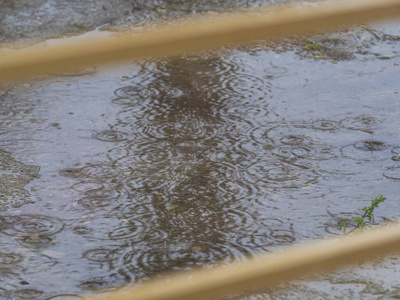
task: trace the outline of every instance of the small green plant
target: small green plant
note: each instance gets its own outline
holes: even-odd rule
[[[378,196],[380,197],[374,197],[376,198],[371,201],[371,205],[359,209],[359,211],[363,211],[364,212],[361,217],[352,217],[350,220],[356,224],[355,227],[350,230],[347,234],[351,233],[358,229],[365,229],[366,227],[370,227],[374,222],[374,217],[373,213],[375,209],[379,206],[378,205],[386,200],[386,198],[381,195]],[[346,229],[349,221],[345,221],[340,224],[340,228],[346,235]],[[368,219],[368,224],[366,220],[366,219]]]
[[[306,49],[312,51],[321,51],[323,47],[320,45],[316,43],[307,43],[305,46]]]

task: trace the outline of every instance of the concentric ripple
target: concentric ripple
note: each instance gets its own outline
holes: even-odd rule
[[[112,130],[108,130],[104,131],[96,133],[93,134],[92,137],[93,138],[100,141],[109,142],[119,142],[124,141],[128,139],[128,135],[125,133]]]
[[[215,127],[203,122],[202,120],[197,120],[193,119],[190,121],[176,121],[174,122],[168,121],[157,123],[144,124],[143,133],[148,137],[160,140],[187,141],[196,141],[200,140],[209,139],[215,136],[217,129]]]
[[[118,254],[116,250],[114,249],[99,248],[97,249],[92,249],[84,252],[82,256],[84,258],[94,262],[98,262],[101,263],[106,262],[110,262],[117,259],[118,258]]]
[[[266,136],[272,140],[277,144],[282,144],[292,146],[306,146],[312,144],[312,139],[308,135],[308,130],[303,127],[297,127],[296,125],[290,126],[284,124],[274,127],[272,126],[265,128],[265,132]]]
[[[207,264],[219,262],[230,263],[230,262],[243,260],[248,253],[244,248],[237,247],[233,245],[228,245],[221,243],[195,242],[191,244],[169,247],[165,249],[160,248],[140,253],[131,257],[127,256],[129,260],[124,262],[125,268],[130,265],[134,265],[138,272],[144,272],[148,274],[165,272],[169,272],[175,270],[189,269]]]
[[[120,88],[114,91],[114,94],[119,98],[128,98],[130,99],[138,97],[143,98],[154,98],[160,95],[160,90],[147,86],[149,87],[138,85],[136,86],[128,86]]]
[[[365,141],[358,142],[355,144],[354,145],[355,148],[364,151],[381,151],[385,150],[389,148],[389,145],[386,144],[382,142],[378,141],[369,140],[365,140]]]
[[[236,230],[238,229],[242,230],[251,227],[255,222],[254,218],[248,213],[244,210],[242,210],[230,208],[224,211],[220,214],[220,217],[224,224],[224,228],[232,230]]]
[[[140,235],[148,229],[148,224],[149,220],[151,220],[152,215],[144,215],[139,218],[135,219],[130,219],[128,223],[121,226],[115,229],[109,233],[109,238],[112,240],[124,240],[131,239],[136,237],[140,237]]]
[[[150,144],[146,145],[142,143],[141,147],[142,148],[135,151],[131,151],[136,160],[137,160],[141,163],[146,164],[150,164],[152,165],[162,163],[170,159],[171,152],[169,148],[169,144],[165,143],[159,143],[155,144]]]
[[[276,181],[294,181],[299,179],[301,174],[299,169],[289,166],[283,166],[277,165],[266,170],[266,175],[267,179],[268,179],[275,182]]]
[[[54,296],[44,299],[47,300],[83,300],[86,299],[78,295],[74,294],[61,294],[59,295]]]
[[[357,160],[365,160],[369,161],[374,160],[381,160],[386,159],[391,157],[390,145],[380,141],[368,140],[363,140],[365,141],[360,141],[350,145],[345,146],[341,150],[343,155],[350,157]]]
[[[15,253],[6,253],[0,252],[0,265],[11,265],[16,264],[22,261],[23,260],[23,256],[19,254]]]
[[[24,246],[30,248],[45,248],[53,244],[54,240],[52,237],[48,236],[44,236],[40,235],[36,236],[37,235],[33,235],[31,236],[25,236],[21,237],[17,236],[18,238],[19,243]]]
[[[40,299],[40,298],[43,294],[43,292],[35,289],[20,289],[22,290],[15,291],[12,295],[12,299]]]
[[[268,165],[257,164],[250,167],[249,171],[252,175],[257,177],[259,181],[268,184],[268,187],[297,188],[298,188],[316,180],[318,177],[316,173],[310,168],[306,166],[303,168],[294,165],[281,163],[283,164],[276,163],[278,164]]]
[[[333,131],[342,128],[342,127],[341,123],[338,122],[333,120],[321,119],[322,120],[317,120],[313,122],[312,121],[311,127],[312,129],[316,130],[329,131]]]
[[[308,143],[310,142],[310,139],[307,137],[303,135],[287,134],[285,135],[284,135],[280,138],[280,142],[286,145],[296,145]]]
[[[18,236],[22,237],[27,236],[32,236],[36,235],[41,236],[49,236],[54,235],[60,232],[64,227],[62,221],[54,217],[39,215],[22,215],[18,216],[14,216],[8,217],[3,218],[4,221],[1,227],[1,231],[5,234],[12,236]]]
[[[344,128],[351,130],[355,130],[362,131],[369,133],[373,133],[373,131],[377,126],[379,121],[372,116],[370,115],[358,115],[360,116],[350,117],[346,118],[340,121],[340,122]]]
[[[400,180],[400,166],[396,166],[396,167],[389,168],[388,170],[383,173],[383,176],[387,178],[396,180]]]
[[[256,100],[258,99],[262,99],[266,96],[265,85],[262,79],[252,75],[248,74],[239,74],[231,73],[227,76],[221,77],[221,81],[218,88],[221,93],[221,96],[230,97],[239,97],[243,99],[252,99]]]
[[[86,197],[78,201],[79,204],[88,208],[97,208],[104,207],[108,206],[113,203],[112,200],[112,199],[106,197],[96,196],[98,197],[93,196],[95,197]]]
[[[314,145],[312,144],[308,146],[284,146],[273,149],[272,152],[276,156],[289,159],[296,158],[302,159],[317,160],[326,160],[331,159],[336,157],[340,154],[338,149],[334,147],[326,145]]]
[[[290,230],[278,229],[271,231],[271,236],[273,239],[275,243],[282,244],[291,243],[295,241],[295,239],[294,232]]]

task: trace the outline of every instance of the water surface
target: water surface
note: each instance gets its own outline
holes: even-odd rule
[[[300,242],[338,235],[341,221],[348,219],[380,193],[389,199],[376,212],[376,221],[397,217],[400,143],[399,138],[399,66],[398,43],[390,40],[363,54],[354,54],[353,60],[302,59],[293,51],[270,51],[262,45],[164,60],[149,60],[133,62],[114,69],[88,68],[54,75],[45,80],[5,86],[0,93],[1,181],[15,182],[2,192],[0,220],[0,260],[1,264],[0,295],[5,299],[57,299],[52,297],[66,295],[85,295],[95,291],[119,287],[172,271],[190,269],[194,267],[244,260],[248,257]],[[339,296],[347,295],[345,286],[366,285],[366,278],[355,283],[350,279],[344,283],[328,277],[324,288],[324,279],[310,284],[304,294],[296,290],[295,297],[319,290],[339,289]],[[372,290],[363,293],[370,298],[398,290],[394,280],[386,280],[382,294]],[[387,273],[396,272],[396,266],[392,266]],[[18,202],[10,195],[20,195]],[[385,53],[385,59],[376,53]]]

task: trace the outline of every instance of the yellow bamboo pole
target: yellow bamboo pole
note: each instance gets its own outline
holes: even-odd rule
[[[303,275],[339,267],[345,265],[370,260],[379,256],[400,251],[400,224],[396,224],[379,228],[334,241],[327,241],[306,245],[293,247],[276,254],[268,254],[244,263],[228,266],[219,266],[209,269],[204,269],[180,273],[149,281],[139,286],[107,294],[100,294],[88,299],[127,300],[184,300],[209,299],[239,291],[244,291],[255,288],[269,287],[281,282],[296,278]]]
[[[298,33],[305,33],[339,25],[349,25],[363,22],[400,16],[400,0],[364,0],[341,3],[330,3],[306,10],[290,9],[273,10],[269,9],[243,13],[224,14],[210,20],[178,21],[170,26],[160,25],[153,30],[121,33],[118,38],[100,38],[93,40],[81,41],[68,45],[62,45],[47,47],[37,47],[12,53],[3,53],[0,59],[0,82],[8,81],[65,69],[85,66],[119,62],[135,58],[182,54],[184,52],[214,48],[235,42],[242,42],[254,39],[263,39]]]

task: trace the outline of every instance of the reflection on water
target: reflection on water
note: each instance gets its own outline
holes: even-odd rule
[[[40,178],[29,177],[24,184],[29,184],[31,204],[5,211],[0,216],[0,256],[1,268],[0,293],[19,299],[60,299],[101,289],[114,288],[166,272],[235,261],[302,240],[337,234],[340,219],[348,216],[380,192],[388,198],[395,198],[399,175],[397,160],[400,146],[396,135],[400,120],[390,112],[398,104],[397,85],[389,80],[397,70],[391,61],[378,61],[387,68],[376,77],[372,71],[369,77],[378,81],[365,88],[362,80],[350,88],[345,80],[338,80],[331,76],[349,76],[345,71],[352,62],[339,62],[333,71],[329,62],[319,65],[309,61],[298,61],[293,53],[274,54],[255,48],[251,54],[236,49],[219,55],[190,56],[168,60],[150,60],[113,70],[56,77],[47,81],[11,87],[1,94],[1,146],[9,160],[22,161],[30,166],[3,165],[2,174],[23,174],[41,167]],[[361,66],[365,72],[375,70],[376,60],[371,60]],[[394,217],[389,200],[384,215]],[[380,80],[386,83],[385,93],[379,92]],[[359,99],[348,100],[359,92]]]

